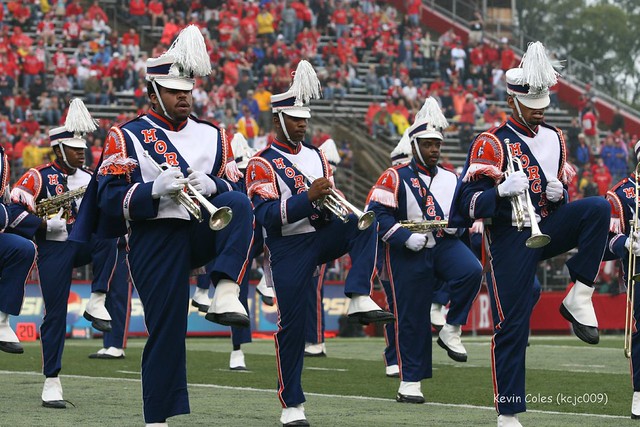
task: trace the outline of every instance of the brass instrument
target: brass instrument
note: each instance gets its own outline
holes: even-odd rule
[[[540,248],[545,246],[551,241],[550,236],[542,233],[537,222],[535,212],[528,189],[524,193],[524,202],[521,198],[521,194],[511,197],[512,209],[514,213],[517,227],[520,232],[524,228],[525,216],[525,208],[526,213],[529,217],[531,225],[531,235],[527,240],[525,245],[529,248]],[[523,171],[521,159],[512,155],[510,141],[507,137],[504,141],[507,148],[507,155],[508,161],[507,168],[505,172],[506,177],[518,171]]]
[[[52,196],[42,200],[36,204],[35,211],[36,215],[44,219],[48,219],[58,214],[61,208],[63,209],[63,218],[68,219],[71,215],[72,204],[74,200],[83,196],[86,191],[87,187],[86,185],[73,190],[68,191],[64,193]]]
[[[210,214],[209,224],[209,228],[215,231],[221,230],[228,225],[232,218],[232,210],[228,207],[217,208],[212,204],[190,184],[188,182],[186,186],[188,193],[182,190],[177,192],[172,198],[174,202],[185,207],[190,214],[199,221],[202,221],[202,213],[199,206],[191,198],[191,196],[195,197],[203,208]],[[154,160],[146,150],[143,155],[149,159],[154,166],[161,172],[167,169],[169,166],[165,164],[161,165]]]
[[[414,233],[426,233],[445,228],[448,226],[448,220],[426,220],[418,221],[406,220],[402,220],[398,223],[403,227]]]
[[[371,211],[367,212],[362,211],[349,202],[333,188],[330,188],[331,194],[328,195],[318,200],[318,203],[321,208],[325,208],[333,213],[344,222],[348,222],[348,215],[352,212],[358,219],[357,225],[359,230],[367,229],[375,220],[375,213]],[[299,171],[308,183],[309,186],[316,178],[305,174],[294,164],[293,166]]]
[[[627,288],[626,297],[625,323],[624,338],[624,351],[625,357],[629,359],[631,355],[633,327],[635,322],[634,315],[635,291],[635,283],[640,280],[640,273],[636,273],[637,258],[633,252],[633,246],[635,242],[635,234],[638,229],[638,215],[640,212],[640,203],[638,191],[640,190],[640,186],[637,181],[640,170],[640,163],[637,163],[635,171],[636,180],[635,183],[635,209],[634,216],[630,223],[629,235],[628,239],[631,239],[629,243],[628,258],[627,279],[626,284]]]

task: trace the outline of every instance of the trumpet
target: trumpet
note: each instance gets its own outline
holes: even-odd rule
[[[325,208],[334,214],[344,222],[348,222],[349,218],[348,215],[352,212],[358,219],[357,225],[359,230],[366,230],[375,220],[375,213],[371,211],[365,212],[359,209],[349,202],[333,188],[330,188],[331,194],[319,199],[318,203],[320,208]],[[305,174],[294,164],[293,166],[298,170],[308,183],[307,186],[311,185],[316,178]]]
[[[638,229],[638,215],[640,212],[640,202],[638,193],[640,186],[637,181],[638,173],[640,173],[640,163],[636,165],[635,172],[636,179],[635,186],[635,211],[633,219],[630,222],[629,237],[630,241],[629,248],[627,273],[626,290],[625,330],[624,331],[624,353],[626,358],[631,358],[632,336],[633,333],[634,319],[635,287],[635,283],[640,280],[640,273],[636,273],[637,257],[634,255],[632,250],[635,238],[635,234]]]
[[[441,229],[446,228],[448,224],[448,220],[426,220],[422,221],[404,220],[400,220],[399,223],[401,227],[405,228],[414,233],[425,233]]]
[[[529,192],[527,189],[524,194],[524,202],[519,194],[511,198],[512,208],[515,216],[516,224],[518,231],[522,231],[524,227],[525,217],[525,208],[526,213],[529,217],[531,225],[531,235],[527,240],[525,245],[529,248],[540,248],[545,246],[551,241],[550,236],[542,233],[537,222],[535,213]],[[507,137],[504,141],[507,148],[507,153],[508,161],[507,168],[504,176],[508,176],[518,171],[522,171],[523,167],[520,158],[513,156],[511,149],[510,141]]]
[[[212,204],[190,184],[188,182],[186,186],[188,193],[182,190],[176,193],[172,198],[174,202],[186,208],[189,213],[200,222],[203,220],[201,209],[196,202],[192,201],[191,196],[195,197],[203,208],[209,213],[210,217],[208,225],[210,229],[217,231],[226,227],[232,219],[232,210],[228,207],[217,208]],[[161,172],[167,169],[169,166],[165,164],[161,165],[156,162],[146,150],[143,155],[148,158],[155,167]]]

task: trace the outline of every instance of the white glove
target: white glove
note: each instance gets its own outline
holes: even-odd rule
[[[444,228],[444,232],[447,234],[451,235],[455,235],[458,231],[458,228],[452,228],[446,227],[448,228]]]
[[[179,191],[181,191],[184,186],[188,181],[183,175],[179,168],[174,167],[170,167],[159,174],[153,183],[152,190],[152,197],[156,199],[166,195],[170,195]]]
[[[55,216],[51,218],[46,220],[47,228],[47,234],[46,239],[53,241],[66,241],[68,236],[67,227],[67,223],[66,219],[61,218],[64,211],[62,207]]]
[[[427,242],[427,238],[424,234],[413,233],[409,237],[405,243],[405,246],[409,249],[415,252],[419,251],[424,248]]]
[[[549,180],[546,187],[546,196],[548,200],[555,203],[561,200],[564,196],[564,188],[561,182],[558,179],[554,178]]]
[[[188,167],[187,172],[189,173],[188,178],[188,182],[200,193],[205,196],[211,196],[217,192],[217,188],[216,184],[208,175],[204,173],[199,171],[195,171]]]
[[[502,183],[498,185],[497,190],[499,197],[510,197],[518,195],[523,194],[525,190],[529,187],[529,181],[525,173],[520,170],[513,173],[508,176]]]
[[[628,251],[632,252],[634,256],[640,256],[640,231],[636,231],[633,236],[633,239],[627,237],[624,245],[627,250]],[[630,249],[631,241],[632,239],[633,241],[633,245],[632,249]]]
[[[482,234],[484,229],[484,224],[482,219],[477,219],[479,220],[475,220],[469,231],[471,235],[472,234],[477,233]]]

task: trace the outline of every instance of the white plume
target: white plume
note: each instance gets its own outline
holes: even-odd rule
[[[92,132],[97,129],[97,122],[92,117],[82,100],[79,98],[74,98],[70,104],[65,122],[65,126],[66,130],[75,134],[84,134]]]
[[[197,26],[192,24],[183,29],[164,55],[171,54],[175,59],[175,64],[179,64],[184,70],[184,74],[193,74],[197,76],[205,76],[211,74],[211,65],[204,39],[200,30]]]
[[[416,123],[420,120],[421,121],[425,121],[431,126],[437,129],[446,129],[449,125],[447,120],[443,114],[441,108],[436,99],[432,97],[428,97],[420,110],[415,117],[414,123]]]
[[[551,61],[547,54],[544,45],[540,42],[529,43],[526,53],[524,54],[520,65],[523,71],[521,84],[527,84],[532,88],[545,88],[553,86],[557,83],[559,74],[556,68],[560,69],[561,65],[559,61]]]
[[[301,60],[298,65],[294,75],[292,84],[290,88],[296,99],[296,104],[302,105],[306,103],[311,99],[317,99],[321,97],[321,84],[314,69],[310,63],[305,60]]]
[[[412,149],[409,136],[408,137],[409,128],[407,128],[403,134],[399,142],[390,154],[391,158],[401,155],[412,156]]]

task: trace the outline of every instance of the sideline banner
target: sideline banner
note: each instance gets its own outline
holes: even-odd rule
[[[531,330],[535,333],[570,333],[570,325],[560,314],[558,309],[566,292],[543,292],[534,309],[531,320]],[[607,294],[594,294],[593,301],[601,330],[624,330],[625,293],[614,296]],[[325,282],[323,305],[325,313],[325,331],[330,334],[336,334],[339,330],[339,318],[347,312],[349,300],[344,294],[344,282]],[[67,326],[67,333],[72,336],[85,336],[72,332],[90,328],[90,322],[83,318],[84,308],[90,297],[90,284],[85,282],[73,282],[68,303]],[[253,281],[250,285],[248,302],[251,321],[251,330],[255,333],[272,333],[277,331],[277,304],[271,307],[263,304],[255,290],[257,282]],[[24,301],[20,315],[11,318],[12,326],[21,323],[35,325],[38,332],[44,313],[44,306],[39,286],[32,283],[26,285]],[[467,325],[462,328],[465,333],[492,334],[492,326],[490,299],[485,287],[476,298],[471,309]],[[230,328],[207,321],[201,312],[189,305],[188,336],[219,336],[229,335]],[[146,336],[142,305],[134,288],[132,294],[129,336]],[[384,292],[375,291],[372,298],[382,307],[386,306]],[[381,334],[380,328],[365,327],[365,332],[370,335]],[[191,285],[190,294],[195,291],[195,285]]]

